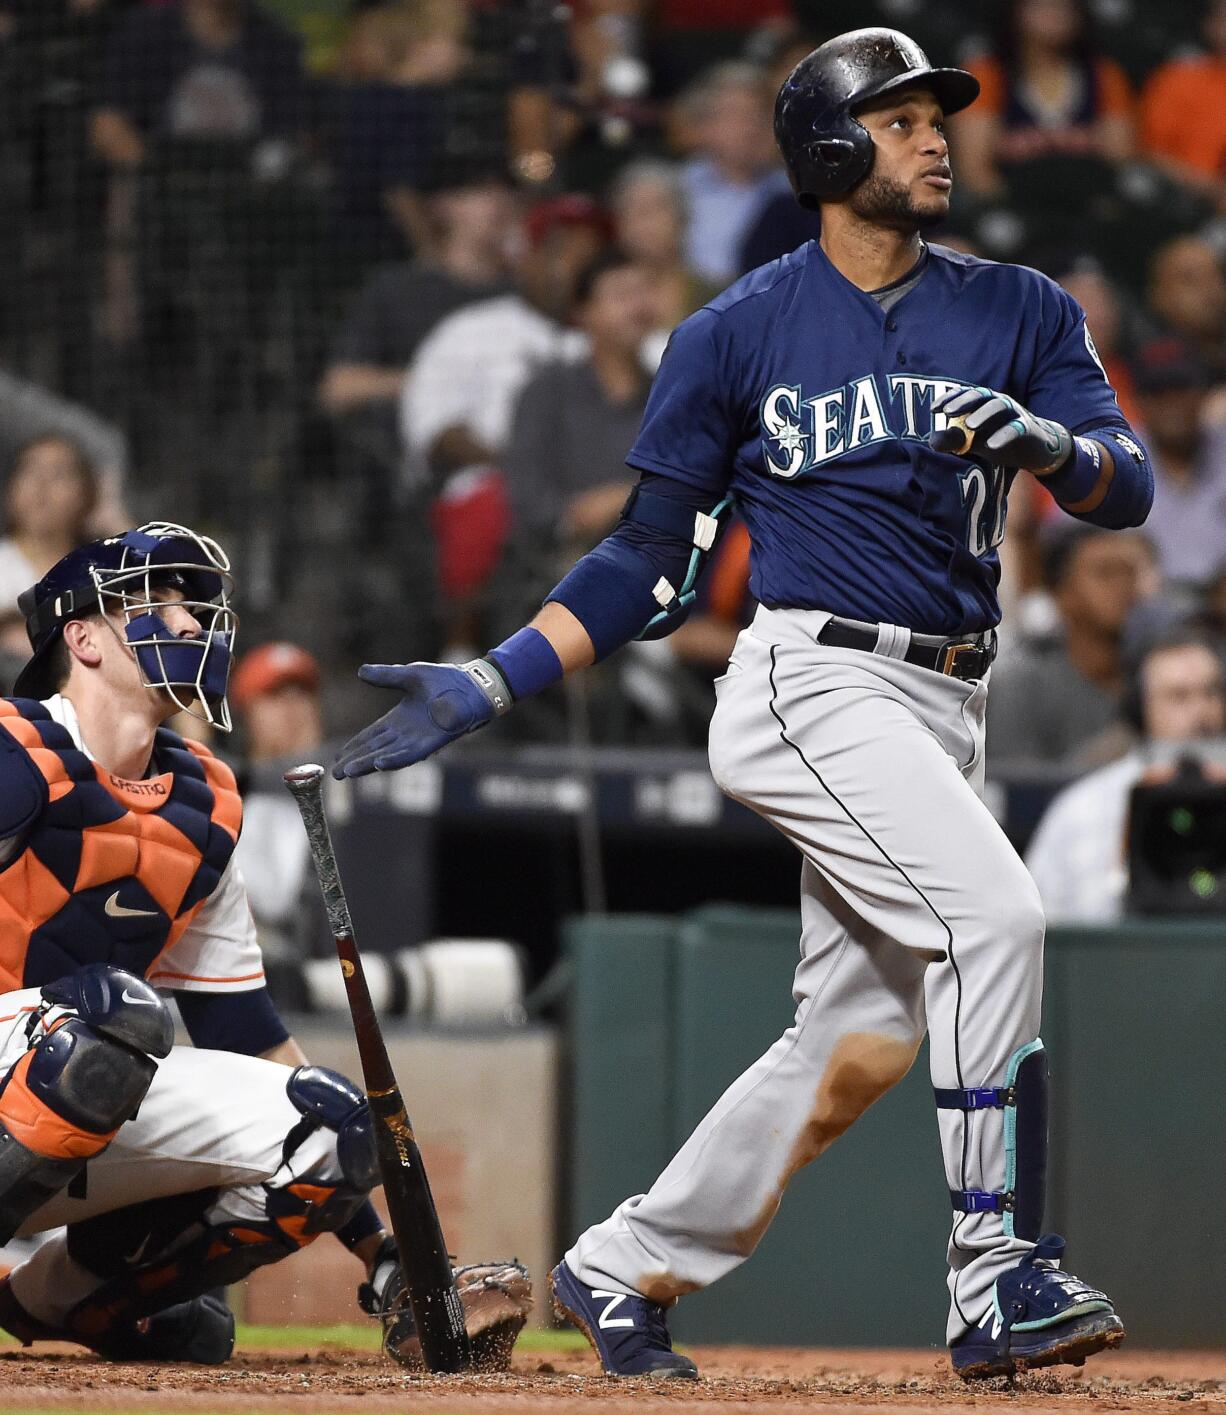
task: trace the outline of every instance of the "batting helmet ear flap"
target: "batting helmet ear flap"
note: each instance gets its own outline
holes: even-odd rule
[[[846,194],[871,171],[875,149],[870,133],[855,117],[856,111],[873,100],[911,88],[925,88],[933,93],[946,116],[967,107],[979,93],[979,82],[968,72],[952,68],[933,68],[921,48],[906,35],[891,29],[867,28],[834,37],[800,61],[784,81],[775,102],[774,133],[798,200],[807,210]]]

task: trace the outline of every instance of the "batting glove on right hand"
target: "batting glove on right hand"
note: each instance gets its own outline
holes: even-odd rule
[[[337,779],[357,777],[376,771],[392,771],[421,761],[460,736],[477,730],[512,706],[511,694],[498,671],[485,660],[475,660],[463,666],[420,662],[403,665],[362,665],[358,676],[371,685],[399,690],[403,696],[397,705],[346,743],[331,770]]]
[[[1072,434],[1060,424],[1033,414],[1006,394],[982,387],[951,389],[933,404],[933,411],[945,414],[950,421],[949,427],[931,432],[928,443],[937,451],[965,455],[980,455],[1001,466],[1026,470],[1038,475],[1050,474],[1066,461],[1073,446]]]

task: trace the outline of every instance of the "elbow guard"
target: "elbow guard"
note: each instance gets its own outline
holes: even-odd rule
[[[727,497],[708,514],[636,487],[627,503],[619,528],[579,562],[548,597],[568,608],[585,628],[600,660],[634,638],[660,638],[673,631],[685,618],[695,599],[695,586],[706,557],[717,542],[722,517],[732,503]]]

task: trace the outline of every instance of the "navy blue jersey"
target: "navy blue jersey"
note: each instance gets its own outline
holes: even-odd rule
[[[1032,411],[1080,433],[1109,426],[1129,432],[1076,302],[1051,280],[1028,268],[990,262],[930,245],[918,281],[888,311],[842,276],[814,241],[749,274],[676,328],[653,386],[641,430],[627,460],[634,468],[676,479],[716,504],[730,489],[752,536],[750,591],[767,606],[824,609],[843,616],[948,634],[981,630],[999,622],[997,554],[1011,474],[987,462],[933,452],[926,439],[944,420],[931,404],[953,385],[981,385],[1010,394]]]

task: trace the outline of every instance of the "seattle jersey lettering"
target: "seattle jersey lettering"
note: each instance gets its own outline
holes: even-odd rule
[[[775,385],[762,400],[760,417],[763,433],[763,460],[768,471],[789,480],[862,446],[899,438],[924,442],[932,430],[942,430],[948,423],[944,415],[931,413],[932,404],[948,391],[961,386],[957,381],[922,375],[890,374],[882,391],[871,373],[811,398],[805,398],[800,385]]]

